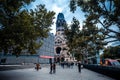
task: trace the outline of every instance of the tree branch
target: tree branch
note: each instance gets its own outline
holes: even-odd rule
[[[110,41],[105,41],[108,43],[119,41],[120,40],[112,40]]]
[[[110,12],[111,12],[112,0],[110,0],[110,4],[109,8]]]
[[[120,34],[119,32],[112,30],[108,28],[98,19],[98,22],[106,29],[111,32],[115,33]]]
[[[117,38],[115,36],[108,35],[106,36],[109,36],[104,39],[113,38]]]
[[[105,5],[105,1],[103,4],[103,5],[105,9],[107,15],[108,15],[108,11]]]

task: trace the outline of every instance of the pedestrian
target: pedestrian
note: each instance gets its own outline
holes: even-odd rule
[[[40,68],[41,70],[41,67],[39,63],[36,63],[36,65],[35,69],[38,71]]]
[[[78,72],[82,73],[81,72],[81,62],[79,60],[78,65]]]
[[[64,70],[64,66],[65,62],[61,62],[61,65]]]
[[[74,64],[73,60],[71,63],[71,68],[73,68]]]
[[[50,72],[48,73],[52,74],[53,69],[52,60],[50,57],[49,61],[50,65]]]
[[[48,73],[52,74],[53,68],[53,66],[51,62],[50,65],[50,72]]]
[[[54,61],[53,66],[53,73],[56,73],[56,65]]]

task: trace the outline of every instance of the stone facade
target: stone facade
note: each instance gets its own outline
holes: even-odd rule
[[[57,62],[60,62],[62,57],[63,59],[64,57],[64,61],[65,60],[69,59],[70,56],[68,52],[68,48],[66,44],[66,41],[64,33],[66,22],[63,14],[61,13],[59,13],[57,17],[56,25],[56,29],[55,42],[55,54]]]

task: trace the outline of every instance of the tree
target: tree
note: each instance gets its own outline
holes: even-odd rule
[[[120,54],[119,49],[120,51],[120,46],[110,47],[112,46],[105,48],[104,50],[104,54],[102,54],[102,57],[105,58],[112,58],[113,59],[120,58]]]
[[[110,43],[108,42],[113,42],[120,41],[120,13],[119,15],[120,11],[120,1],[118,0],[70,0],[70,9],[73,13],[75,11],[77,7],[80,7],[85,14],[86,20],[85,19],[86,23],[90,23],[94,24],[99,25],[99,28],[101,25],[104,30],[100,31],[105,35],[106,35],[105,39],[110,39],[109,41],[106,42]],[[111,39],[109,38],[113,38]]]
[[[66,37],[67,41],[67,44],[69,47],[70,52],[74,47],[75,49],[76,44],[74,40],[77,38],[77,34],[79,34],[79,22],[74,16],[72,23],[69,27],[66,27],[65,32]]]
[[[69,50],[70,52],[75,54],[75,55],[79,54],[77,55],[81,54],[79,52],[78,53],[76,48],[79,46],[77,46],[77,42],[78,34],[80,33],[80,29],[78,28],[80,28],[79,24],[80,24],[78,20],[77,20],[74,16],[70,26],[66,26],[65,29],[65,35],[67,40],[67,44],[69,48]],[[78,59],[77,56],[76,58]]]
[[[0,50],[3,50],[5,54],[10,50],[12,50],[12,53],[18,56],[19,55],[20,55],[22,50],[28,50],[29,53],[32,54],[36,53],[36,49],[40,47],[42,44],[42,42],[40,40],[37,44],[36,40],[39,38],[43,38],[48,36],[48,32],[50,31],[50,27],[53,23],[53,21],[55,13],[52,11],[47,11],[47,8],[46,10],[45,5],[38,5],[36,9],[32,10],[33,9],[29,10],[23,7],[29,5],[33,0],[0,0]]]
[[[105,45],[105,42],[103,41],[104,37],[102,33],[99,32],[103,29],[99,28],[97,28],[94,24],[90,23],[86,23],[83,27],[84,28],[80,29],[79,22],[76,18],[73,18],[73,20],[70,26],[65,29],[65,33],[67,41],[67,44],[71,53],[75,53],[75,55],[80,55],[76,57],[77,59],[83,57],[83,58],[89,56],[89,55],[91,56],[95,56],[96,54],[96,52],[97,54],[99,50],[103,49],[103,45]]]
[[[75,55],[76,59],[81,60],[82,58],[82,57],[86,56],[86,50],[85,52],[86,47],[86,43],[87,45],[86,40],[89,38],[86,37],[85,39],[83,28],[81,31],[80,28],[80,24],[78,20],[74,17],[73,18],[73,19],[70,26],[69,26],[65,29],[65,33],[67,41],[67,46],[68,44],[69,50],[70,52]]]

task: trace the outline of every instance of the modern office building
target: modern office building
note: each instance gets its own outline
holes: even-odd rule
[[[39,50],[37,50],[39,55],[42,56],[50,56],[54,57],[54,48],[55,44],[54,41],[55,37],[54,34],[49,33],[49,34],[48,38],[44,38],[43,40],[43,44]],[[40,57],[40,62],[44,62],[48,63],[49,61],[49,59],[41,58]]]
[[[40,59],[41,54],[43,56],[54,56],[54,38],[55,38],[53,34],[51,33],[47,33],[50,35],[46,38],[41,39],[39,38],[38,38],[37,42],[39,42],[41,40],[43,41],[43,45],[38,49],[36,50],[37,52],[37,54],[31,55],[29,54],[25,51],[23,51],[24,53],[18,57],[15,56],[10,53],[6,54],[8,55],[2,55],[5,54],[1,52],[0,57],[0,59],[1,63],[5,62],[5,64],[13,64],[28,63],[49,63],[49,59],[41,58]]]

